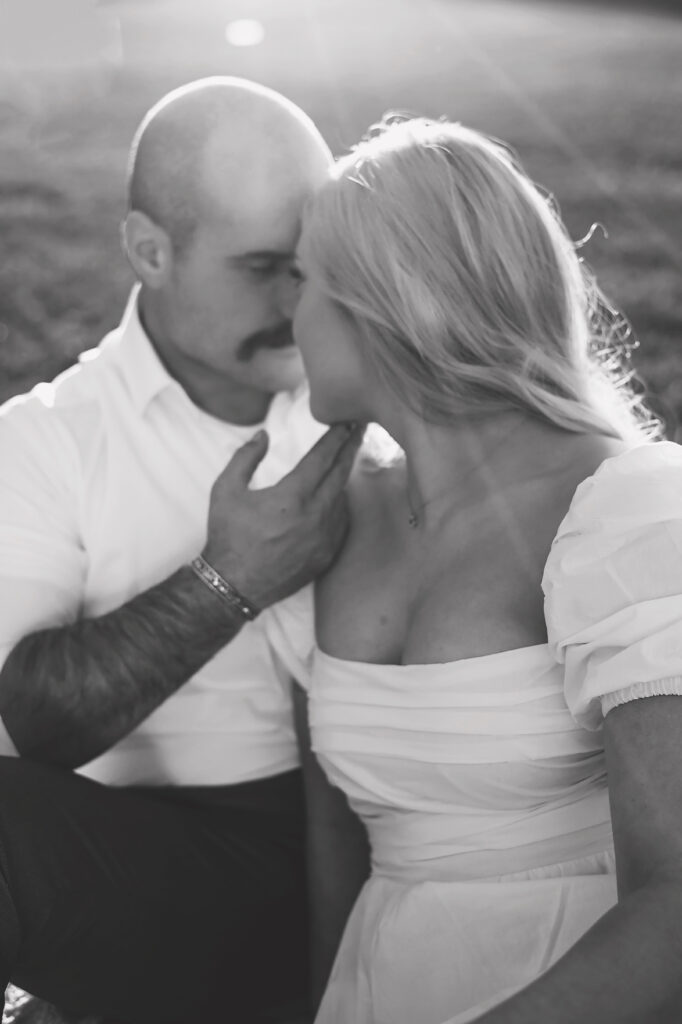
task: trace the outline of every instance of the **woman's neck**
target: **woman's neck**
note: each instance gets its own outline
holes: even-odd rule
[[[534,475],[535,454],[539,455],[554,440],[555,430],[522,411],[509,410],[485,415],[460,415],[446,425],[429,424],[403,411],[395,422],[382,424],[404,450],[406,458],[406,503],[411,525],[427,528],[437,525],[444,514],[449,514],[454,507],[475,501],[521,478]]]

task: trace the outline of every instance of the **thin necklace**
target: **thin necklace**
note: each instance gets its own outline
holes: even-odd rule
[[[418,526],[420,521],[419,517],[426,507],[459,489],[461,485],[469,479],[473,475],[476,470],[480,469],[480,465],[474,465],[469,472],[465,474],[453,485],[446,490],[439,493],[424,501],[414,508],[413,507],[408,496],[407,500],[409,509],[408,522],[409,527],[414,529]]]
[[[478,471],[481,469],[485,462],[484,458],[480,462],[471,467],[470,470],[457,480],[457,482],[445,490],[427,499],[414,508],[411,504],[408,493],[407,500],[409,511],[407,522],[410,528],[414,529],[419,525],[420,519],[419,517],[426,507],[457,490]],[[513,435],[521,427],[521,422],[510,430],[505,439],[505,445]]]

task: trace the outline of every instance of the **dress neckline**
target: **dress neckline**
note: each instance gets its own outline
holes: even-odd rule
[[[447,662],[413,663],[408,664],[390,663],[377,663],[338,657],[329,654],[320,648],[315,634],[313,656],[336,666],[360,667],[369,672],[379,672],[390,669],[394,672],[405,673],[411,669],[427,672],[447,668],[451,670],[456,666],[465,666],[480,665],[506,658],[513,661],[522,661],[526,658],[532,660],[541,655],[555,663],[548,642],[479,655]],[[663,440],[656,443],[644,440],[604,459],[594,471],[579,483],[555,536],[555,540],[561,534],[563,527],[579,497],[605,472],[611,472],[632,457],[633,452],[639,452],[644,448],[666,454],[672,449],[679,454],[679,446],[672,442]],[[309,592],[313,593],[312,584]]]
[[[375,671],[388,670],[402,672],[417,670],[421,672],[446,668],[451,669],[456,666],[478,664],[506,658],[514,661],[526,658],[534,658],[541,654],[545,657],[549,656],[549,646],[547,642],[515,648],[507,649],[502,651],[456,659],[448,662],[406,663],[382,663],[370,662],[347,658],[340,658],[324,651],[315,640],[314,657],[339,666],[353,666]]]

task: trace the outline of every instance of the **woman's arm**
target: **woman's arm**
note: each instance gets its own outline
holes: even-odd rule
[[[364,826],[350,809],[343,793],[329,783],[311,749],[307,711],[307,695],[296,685],[294,691],[297,730],[303,767],[307,809],[307,844],[311,957],[311,992],[314,1010],[318,1006],[327,983],[346,922],[358,894],[369,874],[369,849]]]
[[[682,697],[664,696],[636,700],[615,708],[606,717],[604,731],[620,900],[561,960],[529,987],[478,1019],[478,1024],[654,1024],[678,1024],[682,1019]]]

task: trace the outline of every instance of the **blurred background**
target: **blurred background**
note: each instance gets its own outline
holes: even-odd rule
[[[315,119],[336,153],[344,152],[388,108],[453,117],[511,143],[533,178],[554,194],[574,239],[585,236],[595,221],[604,226],[581,251],[612,301],[629,319],[641,344],[634,354],[637,370],[671,425],[682,416],[682,13],[678,2],[568,2],[537,0],[0,0],[0,400],[53,376],[117,322],[132,278],[119,249],[119,223],[123,215],[126,157],[132,135],[145,110],[168,89],[206,74],[234,74],[254,79],[285,92]]]

